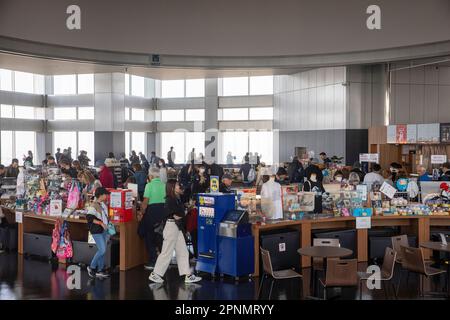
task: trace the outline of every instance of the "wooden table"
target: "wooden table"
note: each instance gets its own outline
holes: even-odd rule
[[[444,245],[440,242],[425,242],[420,245],[423,248],[429,249],[434,251],[438,251],[448,253],[450,253],[450,244]],[[450,298],[450,263],[447,263],[447,298]]]
[[[355,217],[334,217],[332,218],[296,220],[294,221],[289,220],[261,225],[254,224],[252,227],[252,232],[254,236],[254,253],[255,269],[254,276],[259,276],[260,272],[259,264],[260,256],[260,234],[267,231],[289,228],[295,230],[300,233],[300,248],[311,246],[312,234],[312,230],[335,229],[355,229],[357,234],[356,255],[358,262],[368,262],[368,229],[356,229],[356,219]],[[430,240],[430,233],[431,227],[450,227],[450,216],[408,216],[390,215],[388,216],[373,216],[371,220],[372,227],[383,227],[387,226],[394,227],[399,227],[402,234],[414,235],[417,236],[419,246],[420,245]],[[299,256],[299,265],[304,268],[311,266],[311,257],[307,256]],[[429,258],[431,254],[431,250],[426,249],[424,253],[425,258]]]

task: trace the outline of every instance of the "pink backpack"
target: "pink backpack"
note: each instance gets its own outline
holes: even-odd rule
[[[81,193],[79,185],[79,183],[73,180],[71,188],[68,195],[67,203],[66,207],[74,210],[78,208],[79,202],[81,197]]]
[[[70,234],[68,230],[68,225],[66,221],[65,220],[62,224],[59,235],[60,235],[56,252],[56,256],[60,259],[65,259],[72,258],[73,256],[73,252],[72,243],[70,238]]]

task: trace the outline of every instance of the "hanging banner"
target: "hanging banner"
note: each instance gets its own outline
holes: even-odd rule
[[[405,125],[397,125],[396,128],[396,143],[403,144],[407,143],[407,126]]]

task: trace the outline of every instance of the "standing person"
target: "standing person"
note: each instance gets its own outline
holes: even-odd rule
[[[60,160],[62,155],[61,150],[60,148],[57,148],[57,152],[55,153],[55,157],[58,164],[59,164]]]
[[[17,177],[19,173],[19,160],[15,158],[13,158],[11,163],[9,167],[7,168],[6,173],[6,177],[13,177],[17,178]]]
[[[64,174],[69,175],[72,179],[76,179],[78,175],[78,174],[77,170],[73,167],[71,165],[67,159],[63,158],[60,163],[61,171]]]
[[[105,188],[101,187],[96,189],[95,194],[95,199],[89,207],[86,217],[89,230],[96,244],[97,251],[92,260],[90,266],[87,267],[89,277],[94,278],[106,278],[110,276],[104,271],[104,258],[106,251],[107,243],[109,239],[108,228],[108,206],[105,204],[110,193]]]
[[[209,186],[209,178],[207,175],[206,170],[204,165],[199,165],[197,169],[195,172],[193,180],[192,189],[191,199],[196,197],[195,196],[200,193],[204,193],[208,190]]]
[[[149,262],[144,266],[148,270],[153,270],[157,259],[157,248],[161,253],[162,247],[162,242],[159,236],[154,230],[156,225],[162,222],[166,215],[165,209],[164,208],[166,200],[166,186],[160,179],[160,169],[153,167],[149,171],[149,180],[151,181],[146,184],[141,208],[144,215],[139,226],[139,234],[144,238],[149,258]]]
[[[110,169],[106,166],[104,161],[98,160],[96,163],[97,171],[99,175],[99,179],[101,183],[104,188],[114,188],[114,178],[112,173]]]
[[[175,158],[176,156],[173,146],[171,146],[170,149],[167,154],[168,164],[168,166],[173,168],[175,164]]]
[[[149,162],[151,166],[155,166],[157,165],[159,161],[159,157],[157,157],[155,151],[152,151],[151,154]]]
[[[324,165],[327,166],[332,162],[330,158],[328,158],[326,153],[324,152],[322,152],[319,154],[321,159],[322,160]]]
[[[158,167],[160,170],[160,178],[163,183],[166,184],[168,179],[167,176],[167,170],[166,165],[164,159],[160,158],[159,160]]]
[[[302,175],[304,175],[303,171],[304,171],[302,163],[299,160],[297,156],[294,156],[293,160],[288,166],[287,173],[288,171],[289,181],[291,183],[298,183],[303,182],[304,176]]]
[[[133,150],[131,153],[130,157],[129,161],[130,159],[130,164],[133,165],[135,163],[140,163],[140,160],[136,153],[137,152]]]
[[[207,174],[210,176],[218,176],[219,178],[219,180],[221,180],[224,174],[224,170],[222,166],[214,162],[216,161],[212,161],[211,160],[207,161],[207,167],[206,165]]]
[[[243,185],[247,187],[251,185],[254,179],[249,179],[249,175],[251,170],[252,170],[252,166],[248,163],[250,162],[245,162],[245,163],[241,165],[239,172],[240,175],[241,173]]]
[[[230,150],[227,154],[227,159],[226,157],[227,161],[226,159],[227,162],[227,165],[233,165],[234,156],[233,158],[232,154]]]
[[[96,179],[95,178],[92,173],[88,170],[84,170],[80,172],[79,172],[77,178],[78,176],[78,179],[83,185],[82,195],[84,196],[85,200],[86,201],[90,199],[95,193],[96,189],[102,187],[100,180]]]
[[[78,155],[78,160],[83,168],[85,168],[89,166],[89,162],[91,161],[87,156],[87,152],[83,150],[81,150],[80,153],[79,157]]]
[[[26,157],[25,155],[24,158],[24,165],[27,164],[29,164],[27,165],[33,167],[33,154],[31,150],[29,150]]]
[[[181,200],[181,196],[183,192],[178,182],[171,178],[166,185],[166,199],[165,206],[167,218],[163,233],[164,240],[161,254],[158,256],[154,270],[149,276],[149,280],[158,283],[163,283],[164,279],[163,278],[169,266],[174,249],[176,255],[177,263],[180,276],[185,276],[185,283],[192,283],[201,281],[201,278],[191,273],[189,265],[189,253],[186,245],[185,236],[185,224],[184,220],[185,216],[185,209]]]
[[[139,153],[140,161],[141,161],[141,165],[144,171],[147,172],[148,172],[148,171],[150,167],[149,161],[148,161],[146,157],[143,153]]]
[[[188,156],[188,163],[190,163],[194,164],[196,157],[195,152],[195,148],[192,148],[192,149]]]
[[[442,165],[442,174],[439,180],[442,181],[450,181],[450,163],[448,162],[447,162]]]
[[[384,180],[383,176],[381,174],[381,167],[379,164],[375,163],[372,168],[372,172],[369,173],[364,176],[364,181],[363,179],[364,184],[368,185],[368,189],[371,190],[371,187],[374,183],[383,184]]]
[[[134,176],[137,186],[138,184],[138,188],[139,200],[143,200],[144,193],[145,187],[146,189],[148,171],[149,170],[145,171],[140,164],[133,164]]]
[[[75,169],[77,172],[78,173],[82,171],[83,171],[83,169],[79,161],[78,160],[74,160],[72,163],[72,165]]]
[[[129,161],[126,157],[126,156],[125,152],[121,152],[120,154],[120,158],[119,160],[121,167],[124,167],[128,168],[130,166],[130,162]]]
[[[72,155],[72,148],[70,147],[68,147],[67,151],[67,155],[70,162],[74,161],[73,160]]]

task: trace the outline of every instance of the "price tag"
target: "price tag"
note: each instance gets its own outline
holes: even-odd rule
[[[16,223],[18,223],[22,224],[23,222],[23,212],[21,211],[16,211],[15,214],[15,219]]]
[[[380,190],[381,192],[391,199],[392,199],[397,191],[396,189],[389,184],[385,182],[384,182],[381,187]]]
[[[371,227],[371,217],[356,217],[356,229],[370,229]]]

